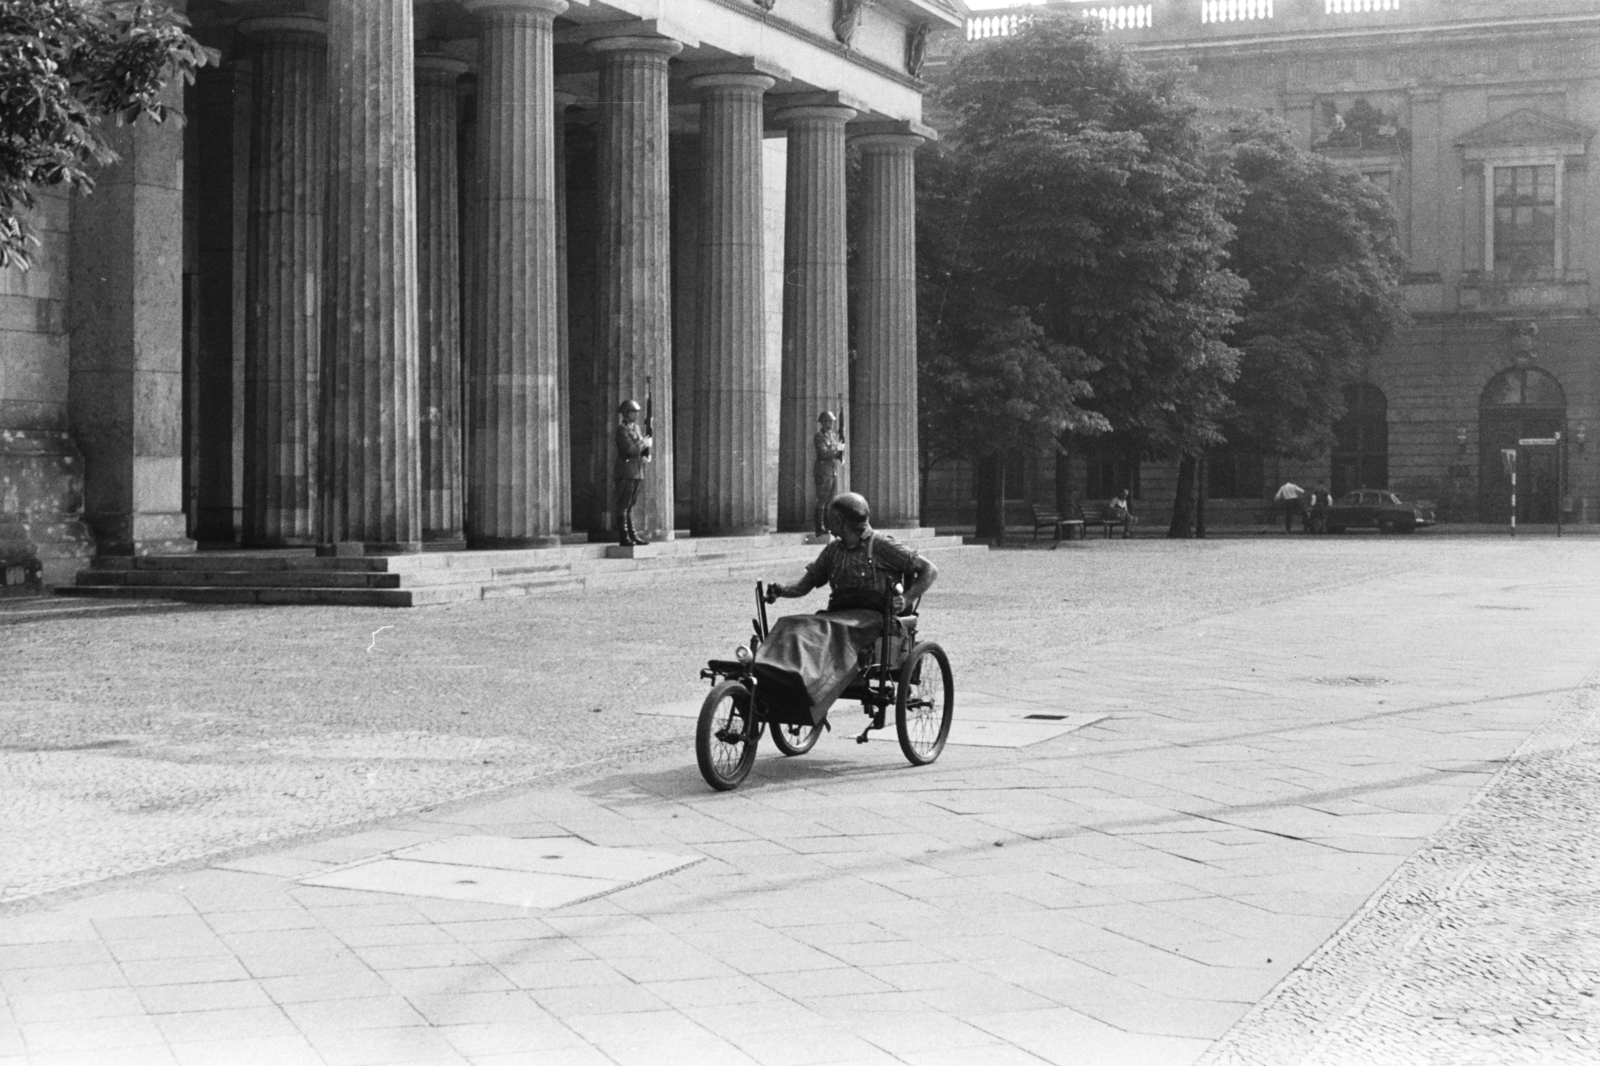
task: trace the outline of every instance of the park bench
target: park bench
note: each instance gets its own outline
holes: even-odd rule
[[[1083,535],[1083,522],[1077,518],[1063,519],[1059,510],[1051,506],[1029,503],[1034,526],[1033,539],[1037,540],[1041,532],[1049,532],[1053,541],[1052,548],[1064,537],[1081,539]]]
[[[1131,533],[1130,524],[1137,522],[1137,518],[1130,517],[1126,520],[1111,515],[1107,506],[1098,502],[1079,505],[1079,514],[1085,526],[1099,526],[1104,529],[1106,538],[1111,538],[1113,528],[1122,527],[1126,536]]]

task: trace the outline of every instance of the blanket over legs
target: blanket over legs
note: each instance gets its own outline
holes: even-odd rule
[[[863,651],[869,650],[882,634],[882,613],[874,610],[856,609],[790,616],[778,619],[756,652],[753,667],[759,697],[767,706],[772,721],[813,726],[821,722],[834,701],[856,676]]]

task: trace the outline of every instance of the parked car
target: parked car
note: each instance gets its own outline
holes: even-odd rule
[[[1436,519],[1432,510],[1405,502],[1395,494],[1386,490],[1362,489],[1345,494],[1330,507],[1327,518],[1327,531],[1336,534],[1348,528],[1365,527],[1375,528],[1381,532],[1411,533],[1416,529],[1433,525]]]

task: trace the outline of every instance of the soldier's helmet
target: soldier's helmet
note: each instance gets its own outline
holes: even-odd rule
[[[829,410],[825,410],[819,414],[817,422],[831,424],[837,421],[835,414]]]
[[[617,409],[618,414],[629,412],[639,412],[641,409],[639,404],[631,398],[620,403]]]

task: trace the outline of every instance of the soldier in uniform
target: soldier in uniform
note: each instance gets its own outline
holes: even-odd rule
[[[827,533],[827,517],[829,504],[838,493],[840,474],[845,451],[843,436],[835,430],[837,420],[833,413],[825,410],[818,417],[818,427],[813,439],[815,457],[813,471],[815,495],[815,534],[820,537]]]
[[[615,470],[616,492],[615,500],[618,528],[618,542],[622,545],[642,545],[647,543],[634,531],[631,511],[637,499],[644,474],[644,465],[651,458],[652,438],[646,435],[638,424],[640,404],[630,399],[622,402],[618,408],[619,420],[615,428],[614,438],[616,451]]]

